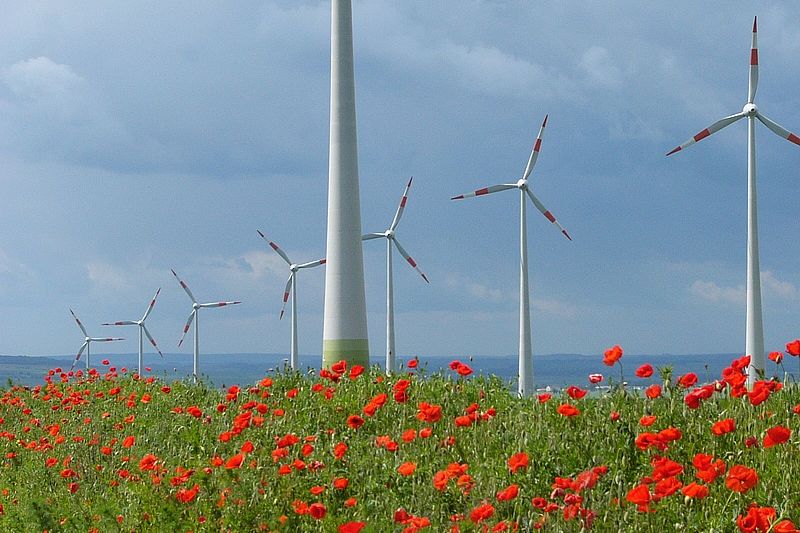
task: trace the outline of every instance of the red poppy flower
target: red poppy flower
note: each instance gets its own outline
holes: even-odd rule
[[[179,502],[184,503],[189,503],[194,500],[199,490],[199,485],[195,484],[191,489],[184,488],[179,490],[176,494],[176,498]]]
[[[720,436],[734,431],[736,427],[735,420],[731,418],[728,418],[714,423],[711,428],[711,432],[716,436]]]
[[[497,493],[496,497],[498,501],[507,501],[515,499],[519,493],[519,488],[517,484],[513,484],[502,490]]]
[[[597,384],[603,381],[603,375],[598,373],[592,373],[594,374],[589,374],[588,379],[591,384]]]
[[[790,437],[791,433],[790,429],[780,425],[775,426],[775,427],[768,429],[763,441],[763,447],[768,448],[786,442]]]
[[[726,486],[731,490],[741,493],[746,492],[756,486],[758,482],[758,476],[755,470],[741,465],[734,465],[729,471],[726,480]]]
[[[418,405],[418,409],[417,418],[425,422],[432,423],[439,421],[441,418],[441,406],[424,402],[420,402]]]
[[[641,417],[640,421],[640,425],[645,426],[643,427],[648,427],[654,424],[657,418],[656,416],[652,415],[645,415]]]
[[[110,363],[111,362],[107,359],[103,359],[101,362],[102,365],[108,366]]]
[[[345,360],[341,360],[331,365],[330,369],[333,373],[341,375],[342,374],[346,371],[347,367],[347,363]]]
[[[577,416],[581,413],[579,409],[569,404],[562,404],[557,407],[556,411],[561,415],[567,417],[572,417]]]
[[[566,390],[567,394],[572,398],[577,400],[582,398],[586,395],[588,391],[579,388],[571,384]]]
[[[609,349],[604,352],[604,356],[603,363],[608,366],[612,366],[622,357],[623,353],[622,349],[619,345],[615,345]]]
[[[479,523],[492,517],[495,511],[494,507],[490,504],[487,503],[474,508],[470,514],[470,520],[474,523]]]
[[[635,371],[635,375],[640,378],[647,378],[652,376],[654,372],[653,367],[649,364],[643,364]]]
[[[654,485],[654,494],[658,499],[662,499],[671,495],[678,491],[682,487],[682,483],[674,476],[670,476],[660,480]]]
[[[398,467],[397,470],[398,473],[403,476],[410,476],[416,471],[417,464],[413,462],[405,462]]]
[[[707,486],[700,484],[695,483],[697,482],[693,482],[683,488],[681,492],[688,498],[701,499],[707,497],[709,493],[709,490]]]
[[[696,384],[698,380],[698,376],[692,372],[683,375],[679,377],[677,383],[684,388],[688,388]]]
[[[528,454],[524,452],[520,452],[511,456],[508,461],[508,466],[512,474],[517,472],[518,470],[527,468],[529,464],[529,459]]]
[[[349,522],[339,526],[338,533],[358,533],[366,526],[366,522]]]
[[[140,460],[139,467],[142,471],[147,471],[155,469],[156,463],[158,459],[155,455],[151,454],[147,454]]]
[[[786,352],[793,356],[800,356],[800,338],[786,344]]]
[[[651,500],[651,496],[648,485],[640,484],[629,491],[626,495],[626,500],[636,505],[639,511],[646,511]]]
[[[135,437],[133,436],[128,436],[123,439],[122,444],[123,448],[128,448],[132,447],[135,443]]]
[[[357,429],[362,426],[365,422],[363,418],[357,415],[350,415],[347,419],[347,425],[353,429]]]
[[[645,394],[648,398],[653,399],[657,398],[661,396],[662,390],[661,386],[657,384],[653,384],[645,389]]]
[[[417,359],[415,356],[415,358],[408,361],[407,363],[407,367],[410,368],[417,368],[419,363],[418,357]]]
[[[327,508],[323,504],[319,503],[314,503],[309,506],[308,510],[310,515],[314,518],[318,520],[322,519],[327,514]]]
[[[349,480],[343,477],[339,477],[334,479],[332,484],[334,489],[339,490],[343,490],[347,488],[349,484]]]
[[[768,358],[773,361],[777,364],[781,364],[783,357],[783,353],[778,351],[776,351],[768,353]]]
[[[242,464],[245,457],[245,453],[238,453],[228,459],[225,464],[225,469],[235,469],[240,468]]]
[[[552,398],[552,394],[548,393],[542,393],[537,396],[538,401],[540,404],[544,404]]]

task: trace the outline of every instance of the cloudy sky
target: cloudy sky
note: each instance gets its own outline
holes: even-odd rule
[[[398,236],[432,280],[429,286],[398,260],[395,271],[397,346],[400,354],[505,355],[516,353],[518,318],[518,197],[511,192],[455,203],[449,196],[519,178],[543,115],[551,116],[533,181],[534,191],[575,238],[570,244],[535,211],[528,211],[534,352],[592,354],[618,342],[630,353],[741,352],[745,344],[746,126],[742,122],[669,159],[664,153],[721,117],[739,111],[745,102],[752,16],[759,15],[761,76],[757,103],[766,114],[792,131],[800,130],[800,10],[794,2],[639,2],[355,0],[354,23],[363,231],[382,231],[389,224],[408,176],[416,178]],[[204,312],[202,349],[214,352],[281,352],[289,349],[289,322],[277,320],[287,269],[255,234],[260,227],[299,263],[324,256],[327,190],[330,4],[324,1],[192,2],[5,2],[0,29],[0,354],[69,354],[83,341],[67,310],[73,307],[95,336],[105,334],[102,321],[139,318],[157,286],[164,289],[148,325],[165,351],[174,352],[190,305],[168,270],[175,267],[201,300],[242,299],[244,305]],[[800,334],[800,149],[759,127],[757,134],[761,257],[767,349],[776,349]],[[384,246],[377,240],[364,245],[370,340],[374,358],[383,353],[385,338]],[[301,354],[321,352],[324,271],[304,271],[299,279]],[[129,330],[113,351],[134,352],[135,330]]]

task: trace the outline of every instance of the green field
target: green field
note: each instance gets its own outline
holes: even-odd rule
[[[634,395],[617,385],[608,395],[586,394],[577,386],[552,397],[517,398],[500,379],[472,376],[470,367],[453,363],[453,372],[427,376],[423,364],[394,376],[385,376],[378,370],[345,369],[329,375],[273,374],[248,388],[224,390],[117,374],[115,369],[71,376],[55,374],[39,387],[6,387],[0,401],[0,530],[7,531],[479,531],[675,531],[795,531],[791,521],[800,522],[800,456],[795,428],[800,410],[800,387],[763,380],[749,393],[743,386],[744,361],[737,361],[716,383],[701,385],[691,376],[670,376],[669,368],[649,378],[663,389],[657,398]]]

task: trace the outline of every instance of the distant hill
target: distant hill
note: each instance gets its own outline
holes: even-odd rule
[[[283,354],[240,353],[236,354],[201,354],[200,367],[202,378],[218,387],[236,384],[243,386],[255,383],[263,377],[287,366],[288,358]],[[619,381],[619,367],[610,368],[602,364],[602,355],[558,354],[534,355],[534,377],[537,388],[549,386],[557,388],[572,384],[586,385],[589,373],[602,373],[607,377]],[[719,377],[721,370],[739,355],[732,354],[640,355],[625,354],[622,360],[625,379],[634,384],[639,383],[633,372],[640,364],[649,363],[656,367],[672,366],[674,376],[694,371],[703,382]],[[66,370],[72,365],[73,356],[6,356],[0,356],[0,385],[4,385],[10,379],[19,384],[30,385],[40,383],[49,369],[60,367]],[[503,356],[420,356],[421,367],[428,373],[439,371],[450,372],[448,364],[456,358],[470,365],[476,374],[493,374],[510,381],[515,379],[517,371],[517,355]],[[190,353],[178,354],[166,354],[163,359],[153,354],[145,354],[145,365],[151,368],[150,374],[169,381],[184,379],[192,374],[192,357]],[[112,366],[134,372],[137,358],[135,354],[116,355],[92,355],[92,365],[98,368],[106,368],[100,362],[107,358]],[[320,355],[305,355],[300,357],[300,367],[303,372],[317,372],[321,361]],[[371,357],[371,365],[382,365],[383,357],[379,355]],[[775,365],[768,361],[768,375],[778,374]],[[399,357],[400,362],[408,361],[412,357]],[[789,364],[790,370],[796,369],[796,365]],[[78,368],[83,368],[83,359]]]

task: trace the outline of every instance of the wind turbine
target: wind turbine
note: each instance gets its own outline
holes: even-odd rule
[[[185,282],[179,278],[175,271],[171,269],[171,272],[192,301],[192,309],[185,325],[178,347],[181,346],[190,327],[193,321],[195,322],[194,331],[193,368],[193,380],[196,384],[199,373],[199,311],[202,308],[208,308],[221,307],[243,303],[240,301],[224,301],[208,303],[198,303],[196,299]]]
[[[84,350],[86,350],[86,369],[90,369],[90,346],[91,342],[108,342],[125,340],[122,338],[113,338],[109,337],[105,338],[94,338],[89,336],[86,329],[70,307],[70,312],[85,337],[85,341],[80,348],[74,361],[69,371],[72,371],[79,360]]]
[[[322,259],[300,264],[296,264],[291,261],[287,255],[277,244],[269,240],[259,229],[257,231],[260,237],[265,240],[274,251],[289,265],[290,273],[285,289],[283,297],[283,303],[280,314],[280,320],[283,316],[290,292],[292,297],[291,312],[291,340],[290,363],[292,369],[297,369],[299,365],[298,356],[297,317],[297,311],[296,280],[298,271],[301,269],[317,267],[326,263],[326,259]]]
[[[532,192],[528,183],[528,179],[537,161],[542,141],[542,136],[549,116],[545,116],[522,177],[516,183],[491,186],[451,198],[453,200],[485,195],[510,189],[518,189],[520,193],[520,311],[519,364],[519,374],[518,391],[520,396],[529,396],[534,392],[530,316],[527,257],[526,194],[530,199],[536,208],[571,241],[571,237],[563,227],[559,224],[554,216]]]
[[[409,191],[414,177],[411,177],[406,187],[395,215],[388,229],[382,233],[370,233],[362,236],[362,240],[368,240],[380,238],[385,238],[387,243],[387,292],[386,357],[385,369],[387,373],[395,372],[395,361],[396,355],[395,346],[393,295],[392,244],[394,244],[401,255],[422,277],[425,281],[429,283],[427,276],[421,271],[415,261],[400,244],[396,237],[395,232],[406,206]]]
[[[146,320],[152,311],[161,289],[159,288],[152,299],[142,318],[137,321],[119,321],[111,323],[104,323],[101,325],[110,326],[121,326],[134,325],[138,326],[139,331],[138,340],[138,373],[141,377],[143,369],[143,332],[147,337],[152,345],[163,359],[163,354],[157,345],[153,337],[147,329],[145,323]]]
[[[757,371],[765,369],[765,355],[762,314],[761,287],[758,244],[756,170],[755,141],[755,124],[756,118],[775,134],[800,146],[800,138],[761,113],[754,102],[758,80],[757,16],[753,23],[749,78],[748,99],[741,112],[725,117],[711,125],[668,153],[667,156],[676,153],[745,117],[748,119],[748,210],[746,316],[746,343],[745,354],[751,357],[748,373],[748,387],[751,389],[757,377]]]

